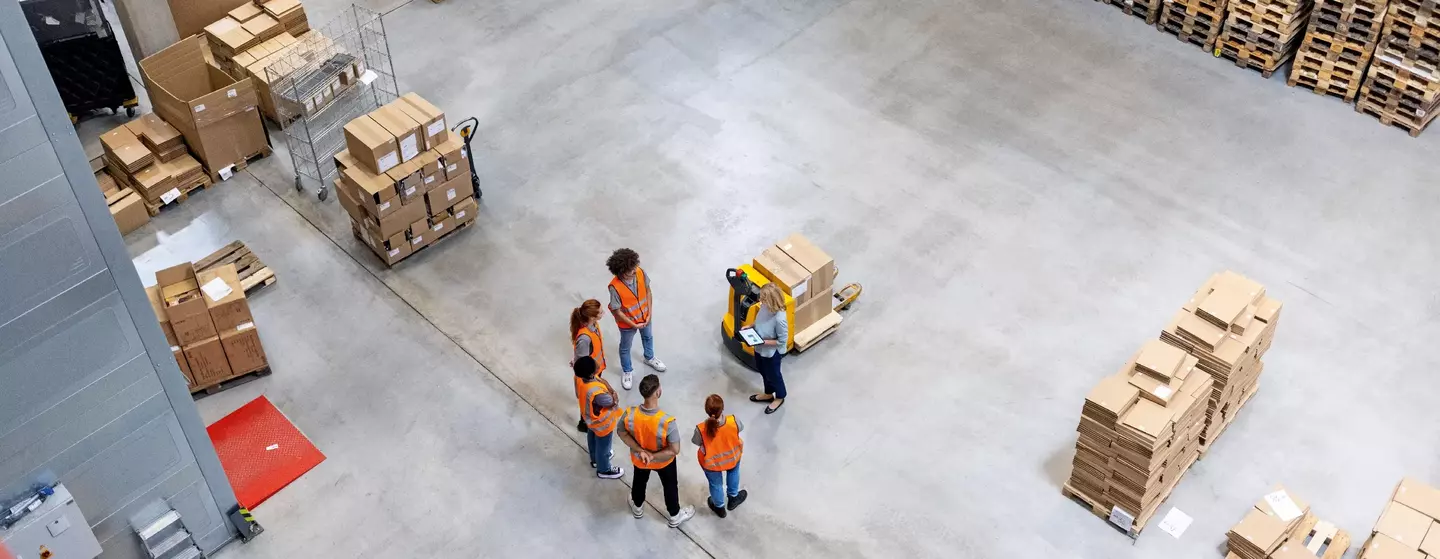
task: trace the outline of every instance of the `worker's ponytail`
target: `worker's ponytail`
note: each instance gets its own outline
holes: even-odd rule
[[[724,402],[721,396],[714,394],[710,394],[706,399],[704,406],[707,417],[705,424],[706,433],[710,437],[714,437],[722,423],[721,416],[724,411]]]
[[[579,334],[580,330],[586,327],[590,321],[599,316],[601,307],[599,301],[594,299],[590,299],[583,302],[580,306],[573,309],[570,318],[570,330],[572,341]]]

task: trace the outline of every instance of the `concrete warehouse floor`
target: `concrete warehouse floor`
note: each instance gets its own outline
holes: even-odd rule
[[[1403,474],[1440,483],[1437,359],[1428,342],[1439,337],[1435,165],[1440,131],[1412,139],[1338,103],[1240,69],[1090,0],[445,1],[381,2],[402,89],[418,91],[457,118],[474,114],[482,122],[476,156],[485,190],[478,227],[389,271],[352,237],[338,204],[295,192],[285,151],[161,216],[126,239],[144,275],[240,238],[276,270],[280,281],[251,301],[276,374],[198,403],[208,422],[265,393],[328,455],[328,460],[256,510],[267,534],[220,557],[1086,557],[1219,557],[1224,533],[1270,485],[1282,482],[1361,542]],[[1151,527],[1135,544],[1062,496],[1084,393],[1150,338],[1208,275],[1229,267],[1263,282],[1287,307],[1258,395],[1167,501],[1196,519],[1179,540]],[[658,354],[666,361],[664,406],[688,427],[701,420],[704,395],[722,393],[746,424],[748,504],[722,521],[703,508],[705,486],[688,441],[680,458],[683,499],[698,515],[680,531],[668,530],[655,509],[634,521],[623,503],[629,487],[588,472],[568,371],[567,312],[582,299],[605,295],[604,257],[621,245],[636,248],[655,281]],[[862,281],[866,292],[835,336],[785,365],[792,398],[777,416],[743,400],[761,384],[720,346],[717,327],[726,303],[722,272],[797,229],[837,258],[843,282]],[[337,15],[341,0],[306,0],[315,23]],[[610,355],[619,335],[606,319]]]

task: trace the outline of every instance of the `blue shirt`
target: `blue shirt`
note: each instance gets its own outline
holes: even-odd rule
[[[784,354],[786,341],[789,337],[788,323],[785,312],[776,313],[770,311],[762,304],[759,309],[753,326],[756,332],[764,340],[775,340],[780,344],[776,346],[758,346],[754,348],[757,354],[764,357],[774,357],[777,353]]]

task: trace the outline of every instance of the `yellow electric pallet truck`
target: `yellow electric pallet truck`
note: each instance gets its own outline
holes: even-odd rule
[[[722,320],[722,337],[725,347],[750,369],[757,369],[754,350],[741,334],[742,330],[752,325],[760,308],[759,297],[760,288],[771,281],[750,265],[746,264],[726,270],[726,278],[730,286],[728,308]],[[800,332],[791,329],[785,344],[787,352],[802,352],[837,330],[843,319],[839,313],[847,309],[860,296],[862,289],[859,283],[851,283],[843,287],[834,294],[836,302],[831,313]],[[793,325],[796,302],[792,296],[784,294],[787,322]]]

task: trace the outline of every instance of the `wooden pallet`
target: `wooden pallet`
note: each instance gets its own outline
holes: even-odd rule
[[[1213,54],[1217,57],[1222,57],[1234,61],[1237,67],[1253,69],[1261,73],[1262,77],[1269,79],[1276,70],[1293,56],[1293,49],[1288,49],[1277,54],[1268,50],[1253,50],[1255,45],[1238,44],[1222,37]]]
[[[419,254],[428,249],[450,238],[459,232],[464,230],[475,224],[476,220],[472,220],[456,226],[455,228],[428,244],[418,249],[414,250],[411,254],[392,264],[387,265],[387,267],[393,267],[411,259],[414,255]],[[364,245],[371,248],[372,252],[376,251],[364,239],[356,228],[352,220],[352,235]]]
[[[194,263],[197,272],[204,271],[228,264],[235,264],[242,287],[247,296],[253,292],[276,282],[276,277],[273,271],[267,266],[241,241],[235,241]]]
[[[258,151],[244,157],[234,163],[234,173],[238,174],[241,171],[248,169],[248,165],[260,159],[270,156],[273,152],[269,145],[263,147]],[[222,180],[219,175],[219,169],[216,169],[211,172],[211,179],[217,182]]]
[[[192,184],[178,188],[180,195],[169,203],[165,203],[162,201],[143,200],[148,213],[152,217],[156,216],[162,208],[178,204],[187,201],[190,194],[202,189],[207,189],[214,185],[209,176],[202,175],[200,179],[198,179]]]
[[[192,397],[198,399],[230,389],[270,375],[272,374],[271,368],[267,366],[257,370],[233,376],[222,381],[203,386],[191,387]]]
[[[1122,11],[1128,15],[1142,19],[1148,24],[1154,25],[1158,19],[1161,6],[1162,6],[1162,0],[1104,0],[1104,3],[1111,5]]]
[[[1224,12],[1223,7],[1217,10],[1201,3],[1171,2],[1167,1],[1163,6],[1156,25],[1162,31],[1175,36],[1178,40],[1199,46],[1208,50],[1212,48],[1222,29],[1224,21]]]
[[[1362,100],[1356,103],[1357,111],[1378,119],[1382,124],[1395,127],[1405,131],[1412,137],[1418,137],[1428,125],[1433,118],[1433,114],[1419,124],[1414,123],[1411,119],[1393,114],[1382,106]]]

